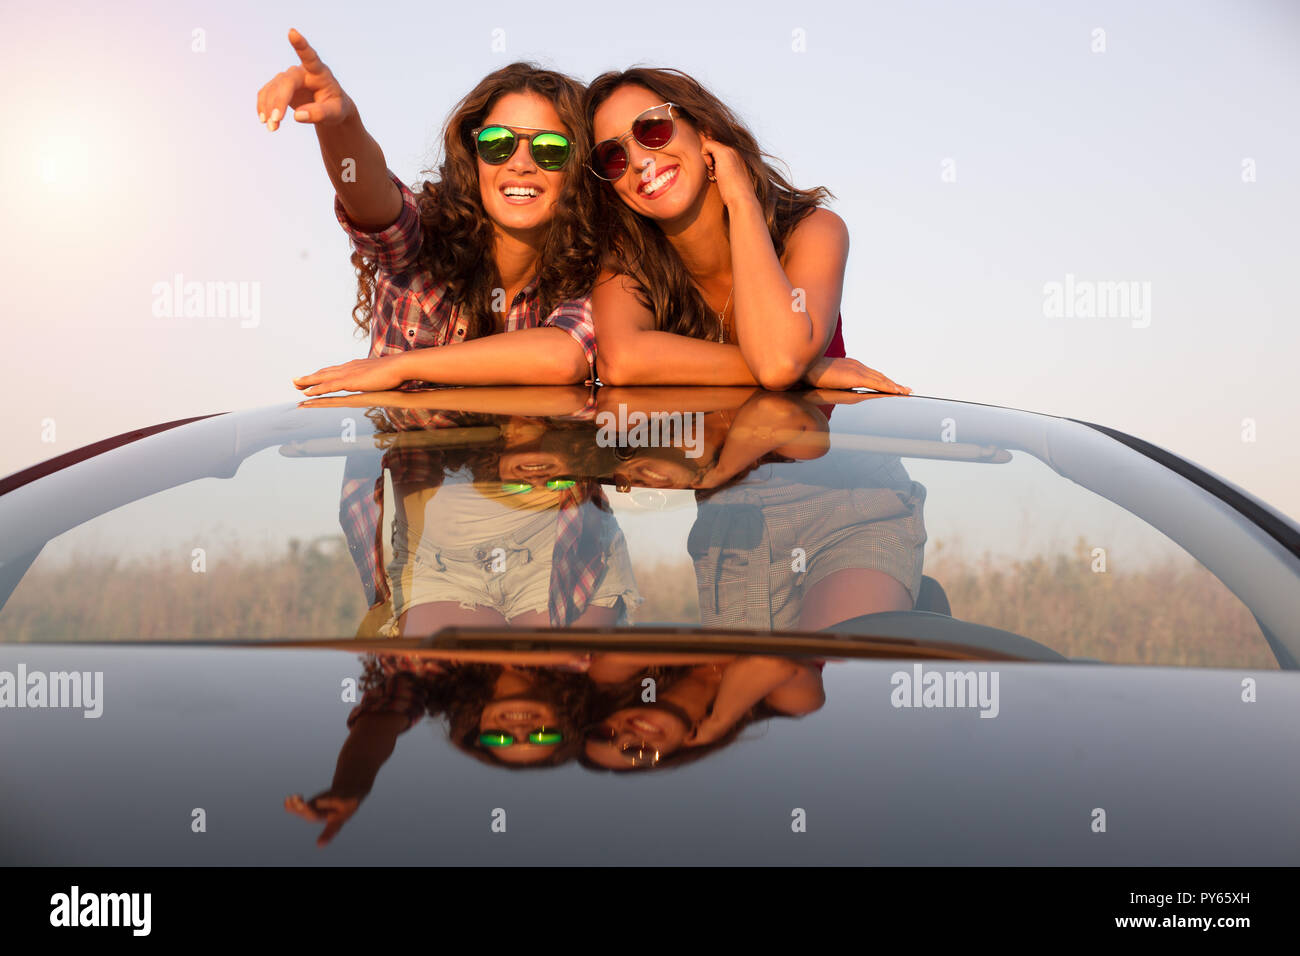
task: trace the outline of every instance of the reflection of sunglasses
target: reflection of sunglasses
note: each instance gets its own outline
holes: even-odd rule
[[[506,494],[518,494],[530,491],[535,487],[531,483],[520,481],[505,481],[501,483],[501,491]],[[577,482],[573,479],[555,478],[545,481],[545,488],[552,491],[561,490],[566,490],[575,486]]]
[[[488,730],[481,733],[479,737],[479,742],[486,747],[495,748],[507,747],[516,743],[516,737],[505,730]],[[550,746],[557,745],[563,741],[563,734],[559,731],[542,726],[534,730],[527,735],[527,742],[532,744]]]
[[[631,126],[630,134],[640,147],[651,150],[663,149],[675,136],[675,119],[672,113],[673,104],[668,102],[644,111],[635,118]],[[588,167],[600,178],[607,181],[616,181],[624,174],[630,162],[628,154],[621,142],[628,134],[623,136],[602,141],[593,148],[589,156]]]
[[[471,131],[479,157],[488,165],[503,165],[513,156],[521,139],[529,139],[531,156],[537,166],[547,171],[558,171],[566,165],[570,154],[570,141],[558,132],[522,127],[517,128],[532,130],[532,135],[522,134],[503,126],[486,126]]]

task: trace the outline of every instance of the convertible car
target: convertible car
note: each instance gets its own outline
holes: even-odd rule
[[[1097,424],[957,401],[860,393],[599,387],[427,389],[331,398],[155,425],[67,453],[0,480],[0,747],[8,769],[0,797],[0,863],[11,865],[569,863],[1293,865],[1299,861],[1300,527],[1250,494],[1162,448]]]

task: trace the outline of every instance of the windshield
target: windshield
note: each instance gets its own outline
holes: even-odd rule
[[[1026,659],[1193,666],[1275,667],[1297,643],[1295,615],[1267,595],[1297,588],[1296,558],[1212,494],[1079,422],[960,403],[848,393],[772,393],[749,389],[603,389],[447,389],[315,400],[301,406],[214,417],[141,439],[22,485],[0,498],[2,544],[0,636],[4,641],[389,639],[426,637],[449,628],[537,631],[669,629],[907,639]]]

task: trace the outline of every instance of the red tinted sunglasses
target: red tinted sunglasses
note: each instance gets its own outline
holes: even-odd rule
[[[675,118],[672,112],[675,104],[668,102],[643,111],[634,120],[628,133],[596,144],[589,155],[588,168],[601,179],[612,182],[618,180],[626,171],[630,163],[630,158],[622,143],[629,135],[643,148],[651,150],[663,149],[675,136]]]

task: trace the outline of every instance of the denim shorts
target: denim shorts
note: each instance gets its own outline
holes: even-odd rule
[[[393,622],[413,606],[437,602],[456,602],[463,608],[491,607],[508,620],[530,611],[546,612],[549,606],[553,551],[556,543],[559,511],[547,508],[511,532],[470,542],[451,539],[444,530],[426,532],[414,543],[400,521],[394,524],[393,558],[387,568],[392,586]],[[627,610],[642,603],[635,581],[625,539],[612,514],[602,514],[605,563],[588,602],[589,606],[620,607],[620,623],[625,619]]]
[[[920,586],[926,533],[923,518],[925,486],[905,478],[894,487],[858,488],[829,488],[788,482],[732,487],[701,503],[687,544],[696,570],[701,622],[704,626],[782,630],[796,629],[806,594],[817,583],[840,569],[882,570],[900,583],[915,603]]]

